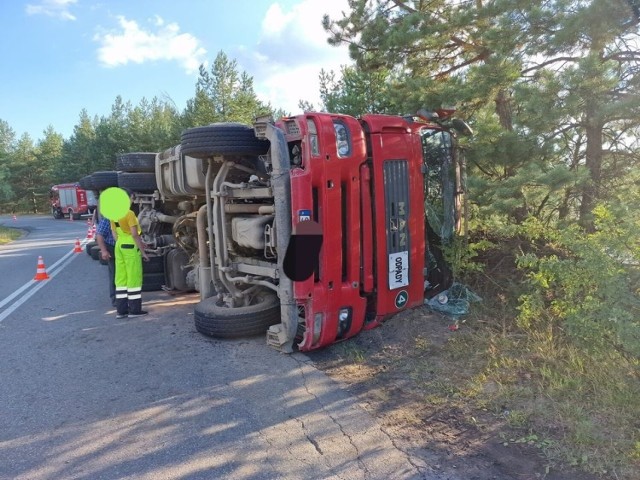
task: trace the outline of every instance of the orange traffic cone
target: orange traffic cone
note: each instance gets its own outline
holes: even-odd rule
[[[75,246],[73,252],[76,253],[80,253],[82,252],[82,248],[81,248],[79,239],[76,239]]]
[[[41,280],[46,280],[50,278],[47,273],[46,270],[43,260],[43,256],[39,256],[38,258],[37,271],[34,280],[40,281]]]
[[[86,239],[92,239],[93,237],[93,229],[90,225],[88,228],[87,235]]]
[[[16,215],[14,213],[13,217],[13,221],[16,221],[17,219]]]

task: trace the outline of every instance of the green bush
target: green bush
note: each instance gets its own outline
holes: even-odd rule
[[[596,229],[594,233],[587,233],[575,225],[562,229],[554,229],[541,225],[536,219],[530,219],[522,226],[522,234],[540,248],[532,252],[524,253],[518,258],[518,267],[527,271],[527,292],[520,297],[518,323],[523,329],[539,329],[545,322],[550,329],[562,329],[583,347],[597,350],[611,348],[621,349],[634,355],[640,355],[640,292],[639,251],[640,228],[633,220],[616,217],[609,208],[602,206],[595,209]]]

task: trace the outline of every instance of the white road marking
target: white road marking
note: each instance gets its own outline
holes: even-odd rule
[[[0,313],[0,323],[21,305],[27,301],[31,297],[49,281],[53,278],[68,265],[71,263],[77,254],[73,249],[64,256],[56,262],[50,267],[51,272],[47,271],[50,280],[31,280],[0,302],[0,308],[12,301],[15,298],[22,294],[23,291],[27,290],[27,292],[7,308],[7,309]],[[82,245],[86,244],[87,240],[86,238],[81,244]]]

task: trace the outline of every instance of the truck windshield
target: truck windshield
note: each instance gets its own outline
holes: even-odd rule
[[[425,191],[425,211],[428,224],[432,231],[439,236],[443,243],[447,243],[453,236],[455,230],[456,220],[455,202],[456,186],[453,139],[449,132],[441,130],[424,130],[422,137],[423,158],[426,168],[424,185]]]

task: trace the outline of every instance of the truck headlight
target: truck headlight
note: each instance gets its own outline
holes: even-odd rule
[[[338,120],[339,121],[334,121],[334,127],[336,138],[336,146],[339,157],[351,156],[351,139],[350,134],[345,124]]]
[[[344,336],[344,334],[348,332],[351,326],[352,316],[352,308],[341,308],[338,313],[338,329],[337,336],[340,337]]]

